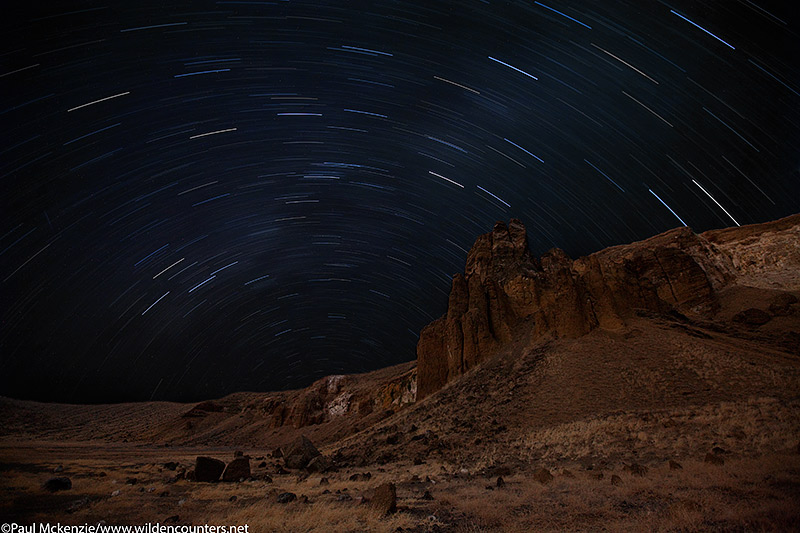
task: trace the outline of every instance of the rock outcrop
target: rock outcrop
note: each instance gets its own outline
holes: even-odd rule
[[[508,225],[499,221],[490,233],[479,236],[468,254],[464,274],[456,274],[452,282],[447,313],[422,330],[417,348],[417,399],[424,398],[517,339],[521,332],[535,338],[580,336],[598,328],[618,330],[639,310],[660,313],[674,311],[693,316],[711,316],[718,310],[718,292],[735,281],[758,287],[762,273],[778,265],[785,271],[800,271],[800,214],[773,222],[696,234],[688,227],[678,228],[637,243],[612,247],[574,261],[560,249],[550,250],[537,259],[529,251],[525,226],[514,218]],[[800,289],[799,273],[796,278],[785,282]]]

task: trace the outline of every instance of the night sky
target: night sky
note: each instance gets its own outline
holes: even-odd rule
[[[0,395],[51,401],[199,400],[242,390],[276,390],[304,386],[325,375],[366,371],[413,359],[419,330],[445,310],[451,275],[463,270],[467,249],[498,220],[522,219],[535,254],[557,246],[575,257],[687,224],[696,231],[766,221],[797,212],[800,198],[800,81],[797,12],[790,2],[528,1],[289,1],[101,2],[27,2],[34,6],[3,9],[0,57]]]

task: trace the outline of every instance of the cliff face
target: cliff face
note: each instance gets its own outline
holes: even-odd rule
[[[455,275],[452,282],[447,313],[422,330],[417,348],[418,399],[425,397],[495,353],[522,334],[536,338],[555,337],[578,337],[596,328],[621,329],[637,309],[663,313],[676,310],[688,315],[711,317],[718,308],[718,292],[736,281],[755,287],[763,273],[780,268],[789,272],[800,272],[800,214],[771,223],[696,234],[686,227],[672,230],[641,242],[609,248],[573,261],[563,250],[553,249],[537,259],[529,251],[525,227],[519,220],[512,219],[508,225],[499,221],[490,233],[479,236],[468,255],[464,274]],[[786,281],[790,290],[800,287],[799,275]]]

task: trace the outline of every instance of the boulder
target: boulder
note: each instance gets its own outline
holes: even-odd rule
[[[194,471],[194,481],[199,482],[217,482],[225,469],[225,464],[223,461],[213,458],[202,456],[198,456],[196,459]]]
[[[384,483],[376,488],[373,493],[373,496],[369,503],[370,506],[375,509],[381,514],[386,515],[396,512],[396,502],[397,498],[396,493],[396,486],[392,483]]]
[[[231,482],[249,478],[251,475],[250,462],[248,457],[238,456],[228,464],[222,474],[222,481]]]
[[[321,455],[318,449],[304,436],[300,436],[288,446],[282,450],[285,466],[292,469],[301,469],[306,467],[312,459]]]

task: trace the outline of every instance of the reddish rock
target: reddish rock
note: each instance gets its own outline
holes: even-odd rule
[[[553,481],[554,478],[550,471],[544,468],[538,468],[533,474],[533,479],[543,484],[548,484]]]
[[[396,511],[396,486],[392,483],[384,483],[375,489],[371,500],[369,500],[369,505],[375,509],[380,513],[385,515],[393,513]]]
[[[532,330],[534,338],[581,336],[597,328],[619,330],[638,313],[664,314],[674,312],[689,316],[711,317],[719,307],[717,293],[740,277],[752,278],[772,268],[771,260],[800,267],[800,214],[771,223],[695,234],[689,227],[678,228],[640,242],[612,247],[573,261],[563,250],[553,249],[536,259],[528,248],[525,228],[520,221],[498,222],[491,232],[478,237],[468,254],[464,273],[453,277],[446,314],[423,329],[417,345],[417,399],[422,399],[501,350],[514,338],[515,332]],[[744,322],[755,326],[771,318],[764,310],[746,310]],[[791,312],[790,295],[775,302],[773,314]]]
[[[283,450],[283,455],[286,467],[293,469],[301,469],[306,467],[313,459],[321,454],[309,439],[304,436],[299,437]]]
[[[194,481],[201,482],[217,482],[225,469],[225,463],[220,460],[208,457],[197,456],[194,471]]]
[[[740,312],[733,316],[733,321],[748,326],[760,326],[770,321],[772,317],[765,311],[755,308],[750,308]]]
[[[251,472],[249,458],[241,456],[238,456],[229,463],[228,464],[222,474],[222,481],[230,482],[248,478],[251,476]]]

